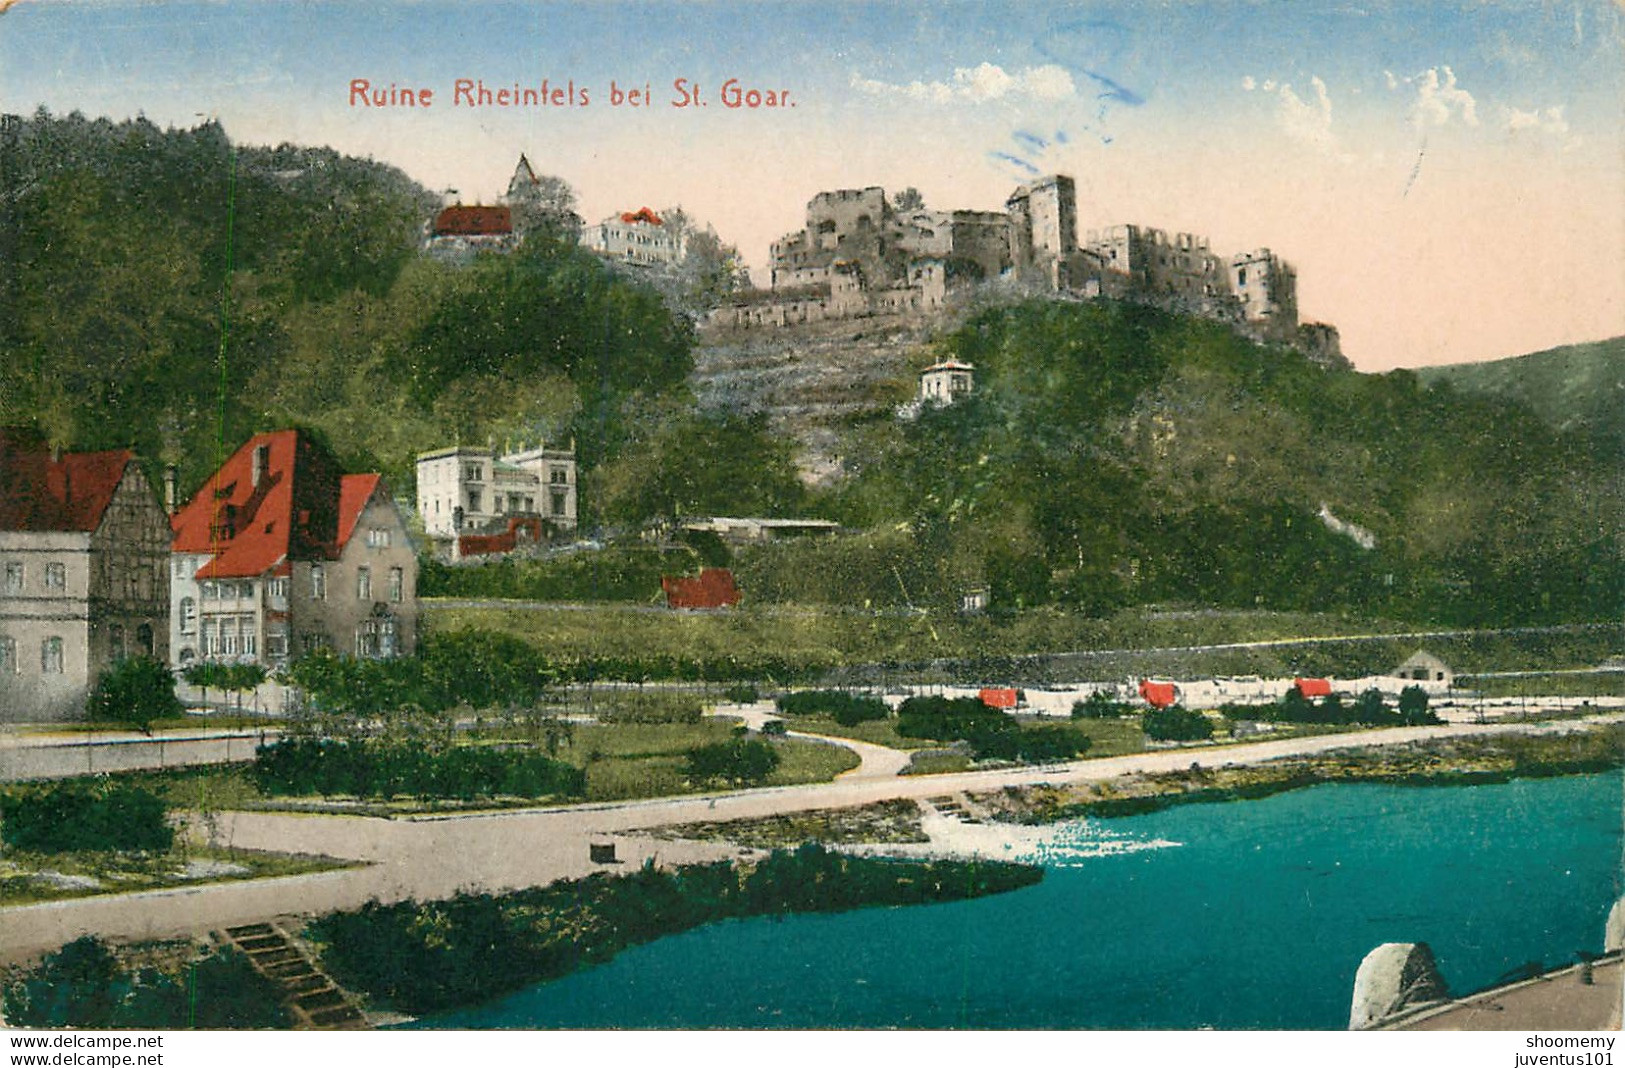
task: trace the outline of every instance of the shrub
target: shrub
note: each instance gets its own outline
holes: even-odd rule
[[[754,703],[760,700],[761,696],[758,688],[754,683],[743,682],[731,684],[724,689],[724,696],[730,702],[744,704]]]
[[[1422,725],[1439,723],[1440,719],[1429,707],[1429,696],[1423,688],[1413,685],[1404,689],[1399,696],[1398,707],[1399,716],[1405,725]]]
[[[149,657],[132,657],[120,661],[104,673],[87,699],[86,712],[89,719],[127,724],[149,734],[152,721],[182,714],[185,709],[174,693],[174,678],[163,664]]]
[[[689,778],[696,781],[722,780],[735,784],[759,784],[778,767],[780,760],[777,750],[767,742],[744,739],[734,739],[727,742],[704,745],[688,749],[686,756],[686,771]]]
[[[1074,702],[1071,711],[1071,717],[1075,719],[1102,719],[1117,718],[1127,714],[1131,706],[1116,700],[1105,692],[1096,690],[1086,700]]]
[[[887,719],[890,713],[882,699],[832,691],[805,691],[782,695],[777,702],[780,712],[791,715],[830,715],[841,726],[854,726],[862,722]]]
[[[529,748],[511,748],[459,746],[436,752],[411,746],[371,742],[289,738],[258,749],[251,773],[258,786],[267,793],[301,796],[350,796],[389,799],[398,796],[463,800],[499,796],[535,797],[552,796],[580,796],[586,788],[583,771]]]
[[[79,1027],[83,1028],[210,1029],[285,1028],[291,1024],[276,986],[256,972],[245,956],[233,948],[221,948],[191,965],[184,976],[173,976],[148,967],[131,973],[104,943],[88,935],[68,944],[6,986],[2,997],[6,1019],[14,1025],[45,1028]]]
[[[703,712],[700,701],[693,695],[682,693],[667,693],[657,690],[644,693],[616,693],[600,699],[595,706],[596,718],[603,723],[634,724],[697,723],[701,721]]]
[[[94,787],[70,783],[31,793],[0,797],[0,837],[7,845],[23,851],[50,853],[81,851],[166,851],[173,845],[174,831],[167,821],[164,801],[152,793],[129,786]]]
[[[1091,743],[1084,733],[1072,727],[1044,726],[1023,729],[1017,721],[1005,713],[990,708],[977,698],[950,698],[921,696],[906,699],[899,708],[897,733],[905,737],[968,741],[978,759],[1045,761],[1070,758],[1087,750]]]
[[[1175,705],[1165,709],[1150,709],[1142,716],[1142,728],[1148,737],[1160,741],[1189,741],[1204,740],[1211,737],[1213,725],[1206,715]]]

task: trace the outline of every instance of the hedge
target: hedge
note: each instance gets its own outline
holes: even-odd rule
[[[437,752],[401,745],[321,739],[287,739],[257,749],[252,774],[260,788],[270,794],[344,796],[388,799],[396,796],[466,800],[497,796],[535,797],[584,795],[586,775],[579,769],[528,748],[457,746]]]

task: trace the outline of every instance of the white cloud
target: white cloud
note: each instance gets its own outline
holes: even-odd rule
[[[1565,115],[1565,108],[1559,105],[1542,109],[1537,108],[1526,111],[1513,107],[1502,107],[1505,131],[1515,135],[1545,135],[1561,139],[1565,150],[1577,147],[1583,142],[1578,136],[1570,136],[1571,129]]]
[[[1284,83],[1279,88],[1279,101],[1278,120],[1283,130],[1295,140],[1325,152],[1335,152],[1338,144],[1332,130],[1332,107],[1325,83],[1318,77],[1312,77],[1311,82],[1314,92],[1312,100],[1305,100],[1299,97],[1290,84]]]
[[[995,64],[984,62],[973,68],[956,68],[951,81],[913,82],[905,84],[889,83],[854,75],[850,81],[854,89],[874,95],[896,95],[934,103],[945,103],[962,100],[976,103],[1010,97],[1049,101],[1065,99],[1076,95],[1076,86],[1070,73],[1063,67],[1052,65],[1025,68],[1012,73]]]
[[[1453,70],[1448,65],[1431,69],[1413,79],[1405,80],[1417,86],[1417,95],[1410,114],[1412,123],[1419,127],[1445,125],[1458,113],[1466,126],[1477,126],[1476,101],[1470,93],[1458,86]]]
[[[1253,91],[1257,84],[1251,75],[1243,77],[1241,85],[1244,91]]]
[[[1384,69],[1383,73],[1387,88],[1391,91],[1396,90],[1400,83],[1394,74],[1390,71]]]

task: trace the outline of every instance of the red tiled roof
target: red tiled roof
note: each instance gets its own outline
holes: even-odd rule
[[[511,517],[508,523],[508,529],[504,533],[484,535],[461,535],[458,540],[458,550],[461,557],[507,553],[515,549],[520,541],[519,530],[525,530],[530,541],[541,542],[543,534],[541,519],[532,517]]]
[[[988,687],[980,689],[979,698],[984,705],[993,709],[1014,709],[1018,703],[1018,692],[1014,688],[998,687]]]
[[[55,459],[43,436],[31,430],[0,428],[0,531],[68,531],[91,532],[98,528],[104,513],[134,456],[130,450],[66,453]]]
[[[434,236],[496,236],[512,234],[511,210],[505,206],[457,205],[443,209],[435,219],[432,229]]]
[[[704,609],[736,606],[741,598],[731,570],[718,568],[704,568],[697,578],[663,576],[661,581],[670,609]]]
[[[1178,698],[1176,684],[1169,682],[1155,682],[1148,680],[1141,680],[1139,687],[1140,696],[1153,708],[1167,708],[1177,703]]]
[[[643,222],[658,226],[664,225],[661,218],[646,206],[635,212],[623,212],[620,217],[622,222],[629,224],[639,222]]]
[[[368,500],[380,486],[379,475],[341,475],[336,460],[322,447],[295,429],[259,434],[243,444],[171,520],[173,552],[211,554],[213,558],[196,572],[198,578],[259,576],[268,572],[286,573],[290,560],[334,559],[344,548]],[[261,447],[267,450],[258,485],[254,481],[254,455]]]
[[[1333,691],[1329,680],[1324,678],[1295,678],[1294,684],[1303,698],[1330,696]]]

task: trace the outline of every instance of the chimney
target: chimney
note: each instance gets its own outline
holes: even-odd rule
[[[164,497],[166,513],[172,517],[178,512],[178,468],[176,464],[171,463],[165,466],[164,477]]]
[[[269,444],[262,444],[255,447],[252,455],[251,474],[251,487],[257,489],[260,485],[266,473],[268,466],[270,449]]]

